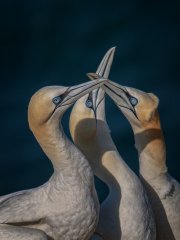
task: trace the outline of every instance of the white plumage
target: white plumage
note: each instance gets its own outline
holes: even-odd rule
[[[161,127],[159,114],[157,109],[159,101],[155,95],[151,93],[146,93],[136,89],[122,86],[109,80],[103,87],[119,108],[127,118],[133,130],[135,138],[135,145],[138,151],[139,157],[140,175],[148,194],[156,218],[157,236],[157,240],[180,240],[180,184],[168,174],[166,163],[166,149],[163,134]]]
[[[64,133],[62,126],[59,122],[64,112],[80,97],[102,84],[105,80],[100,80],[100,82],[90,82],[72,87],[61,87],[57,86],[47,87],[41,89],[33,95],[29,104],[28,113],[29,126],[41,147],[53,164],[54,172],[49,181],[40,187],[11,194],[0,198],[0,240],[37,240],[41,239],[66,240],[82,240],[89,239],[96,227],[98,221],[99,205],[94,185],[93,173],[89,164],[85,157],[69,140]]]
[[[139,179],[127,165],[119,154],[111,137],[107,122],[106,124],[105,110],[104,91],[99,88],[78,100],[72,110],[70,120],[70,130],[74,142],[86,156],[96,176],[105,182],[109,188],[109,194],[106,200],[101,204],[99,224],[96,230],[102,237],[103,239],[112,240],[151,240],[155,239],[155,225],[150,205],[145,191]],[[115,49],[113,48],[107,52],[100,65],[96,73],[100,76],[107,78],[109,73]],[[92,78],[93,78],[93,75],[88,75]],[[92,100],[92,104],[88,103]]]

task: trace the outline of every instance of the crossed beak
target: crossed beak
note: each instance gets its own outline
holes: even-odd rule
[[[96,81],[88,82],[82,84],[76,85],[72,87],[67,88],[67,89],[63,95],[64,95],[63,100],[60,104],[62,106],[73,104],[74,102],[86,94],[97,88],[101,87],[104,83],[107,80],[103,78],[98,78]]]
[[[113,60],[115,51],[115,47],[114,47],[110,49],[109,49],[101,61],[95,74],[91,73],[88,73],[87,75],[91,80],[95,81],[99,78],[107,79],[109,75]],[[104,94],[105,94],[103,90],[99,87],[100,88],[97,88],[91,92],[89,94],[89,98],[91,99],[92,103],[92,108],[94,112],[95,116],[96,117],[98,113],[98,108],[101,104],[102,103],[103,105],[104,99]]]

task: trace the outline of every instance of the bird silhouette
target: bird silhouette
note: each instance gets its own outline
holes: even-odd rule
[[[96,227],[98,221],[99,205],[94,185],[93,173],[89,164],[86,158],[74,145],[66,136],[61,125],[61,119],[65,111],[80,97],[103,84],[104,80],[89,82],[71,87],[51,86],[42,88],[33,95],[28,106],[28,119],[30,128],[41,147],[52,163],[54,172],[49,181],[39,187],[7,195],[0,198],[0,240],[28,240],[51,239],[56,240],[89,239]]]
[[[145,191],[139,179],[123,160],[118,151],[112,139],[108,125],[106,121],[104,91],[100,88],[98,88],[78,100],[72,110],[70,117],[70,131],[74,142],[85,155],[89,161],[95,175],[107,184],[109,189],[109,195],[101,205],[99,222],[96,231],[101,237],[101,239],[112,240],[151,240],[155,239],[155,225],[151,208]],[[110,70],[113,59],[115,48],[111,48],[105,55],[96,72],[99,77],[107,78]],[[89,74],[89,78],[94,79],[94,75]],[[92,239],[97,239],[100,237],[96,236]]]
[[[113,99],[115,103],[122,112],[129,122],[134,133],[135,141],[135,146],[138,152],[139,157],[140,175],[148,194],[155,215],[157,228],[157,240],[180,240],[180,185],[168,172],[166,164],[166,148],[160,121],[160,117],[158,111],[158,106],[159,100],[153,93],[146,93],[134,88],[125,87],[109,80],[103,87],[107,94]]]

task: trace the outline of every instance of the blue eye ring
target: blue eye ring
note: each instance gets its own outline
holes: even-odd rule
[[[85,105],[86,103],[86,107],[91,108],[93,107],[93,104],[91,100],[89,99],[87,99]]]
[[[59,96],[55,97],[54,97],[52,101],[55,105],[59,104],[62,100],[63,99]]]
[[[130,99],[129,100],[132,106],[136,106],[138,103],[138,99],[132,96],[128,98]]]

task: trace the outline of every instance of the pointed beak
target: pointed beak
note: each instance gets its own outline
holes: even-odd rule
[[[114,56],[115,50],[116,48],[114,47],[110,49],[109,49],[105,55],[104,56],[98,67],[98,68],[95,74],[91,73],[88,73],[87,76],[92,80],[97,80],[97,79],[102,77],[104,78],[108,78],[112,64]],[[104,94],[105,94],[103,90],[100,87],[92,91],[92,96],[93,108],[95,115],[96,116],[98,108],[101,103],[103,104],[104,100]],[[105,111],[104,108],[103,111]]]
[[[132,97],[125,87],[109,80],[102,86],[102,88],[112,99],[119,108],[122,109],[124,108],[130,110],[135,116],[138,119],[135,108],[130,102],[131,97]]]
[[[131,103],[130,105],[129,99],[130,95],[126,89],[127,88],[121,85],[116,83],[109,80],[108,80],[104,86],[102,86],[102,87],[107,94],[112,98],[115,103],[119,106],[125,107],[132,108]]]
[[[69,105],[73,103],[80,98],[86,94],[97,88],[101,87],[106,81],[106,79],[104,78],[98,78],[97,80],[90,82],[89,81],[85,83],[77,85],[76,85],[72,87],[67,88],[66,92],[64,94],[65,96],[63,100],[60,105],[62,106]]]
[[[96,73],[97,74],[102,77],[107,78],[109,77],[110,70],[112,65],[113,60],[115,51],[116,49],[116,47],[112,47],[114,48],[109,49],[103,58],[100,64],[99,65],[97,70]]]

